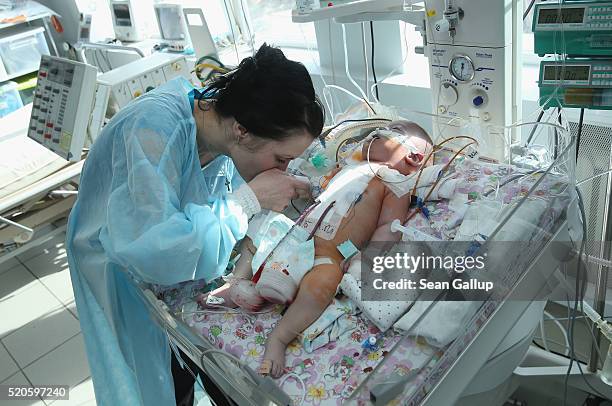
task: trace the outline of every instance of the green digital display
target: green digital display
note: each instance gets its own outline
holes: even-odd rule
[[[548,65],[544,67],[544,80],[547,81],[588,81],[590,74],[590,66],[586,65],[568,65],[564,66],[558,65]]]
[[[585,8],[562,8],[561,10],[557,9],[541,8],[539,11],[538,20],[538,24],[549,24],[570,23],[582,23],[584,19]]]

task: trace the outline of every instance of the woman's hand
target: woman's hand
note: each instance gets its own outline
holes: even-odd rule
[[[291,200],[300,197],[306,198],[310,196],[310,186],[308,182],[296,178],[276,168],[262,172],[251,181],[247,183],[256,196],[262,208],[278,212],[282,212],[289,204]]]

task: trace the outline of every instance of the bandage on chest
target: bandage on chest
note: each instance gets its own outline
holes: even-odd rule
[[[327,188],[318,198],[320,203],[304,220],[300,225],[309,232],[313,231],[317,223],[323,218],[315,232],[315,235],[326,240],[330,240],[334,238],[341,222],[366,189],[369,183],[373,179],[375,171],[381,166],[376,164],[359,163],[361,164],[348,166],[344,168],[333,177]],[[334,207],[330,210],[327,209],[334,202]]]

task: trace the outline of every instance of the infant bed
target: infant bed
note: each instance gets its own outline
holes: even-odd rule
[[[478,244],[483,247],[495,241],[520,241],[521,256],[501,263],[494,279],[503,289],[494,291],[491,297],[466,307],[461,315],[463,322],[451,332],[435,324],[448,302],[420,301],[405,304],[404,315],[394,315],[391,322],[375,315],[394,313],[392,302],[360,302],[359,297],[337,296],[322,316],[287,348],[286,374],[277,380],[255,374],[262,358],[266,336],[282,316],[283,306],[275,306],[258,313],[248,314],[236,309],[203,310],[195,301],[197,295],[216,286],[197,281],[170,287],[141,286],[152,313],[168,333],[170,339],[201,367],[226,395],[239,404],[291,404],[320,405],[353,403],[358,404],[443,404],[433,402],[458,398],[490,356],[513,346],[498,345],[522,316],[539,307],[531,300],[540,299],[548,278],[564,259],[555,257],[551,247],[555,241],[568,241],[567,215],[574,199],[572,166],[567,164],[573,149],[570,142],[551,166],[535,171],[463,157],[453,162],[444,176],[456,182],[453,197],[426,202],[427,216],[417,215],[404,225],[409,230],[403,240],[465,241],[473,230],[487,230],[487,239]],[[498,209],[499,221],[486,218],[487,208],[492,205]],[[517,290],[530,299],[513,302],[507,299]],[[359,125],[361,131],[371,131],[382,123]],[[376,345],[368,346],[365,342],[370,337],[376,337]],[[400,328],[391,327],[398,319],[406,321]],[[310,150],[303,157],[305,162],[317,152]],[[321,181],[306,173],[315,187]]]

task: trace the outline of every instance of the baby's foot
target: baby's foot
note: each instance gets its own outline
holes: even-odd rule
[[[285,353],[287,345],[273,335],[269,335],[267,339],[262,363],[261,364],[259,370],[260,374],[269,374],[274,378],[278,378],[283,374],[285,366]]]
[[[204,308],[213,308],[221,306],[225,307],[229,307],[233,308],[237,306],[231,299],[230,294],[230,284],[226,282],[226,284],[212,291],[200,295],[197,300],[198,304]]]

